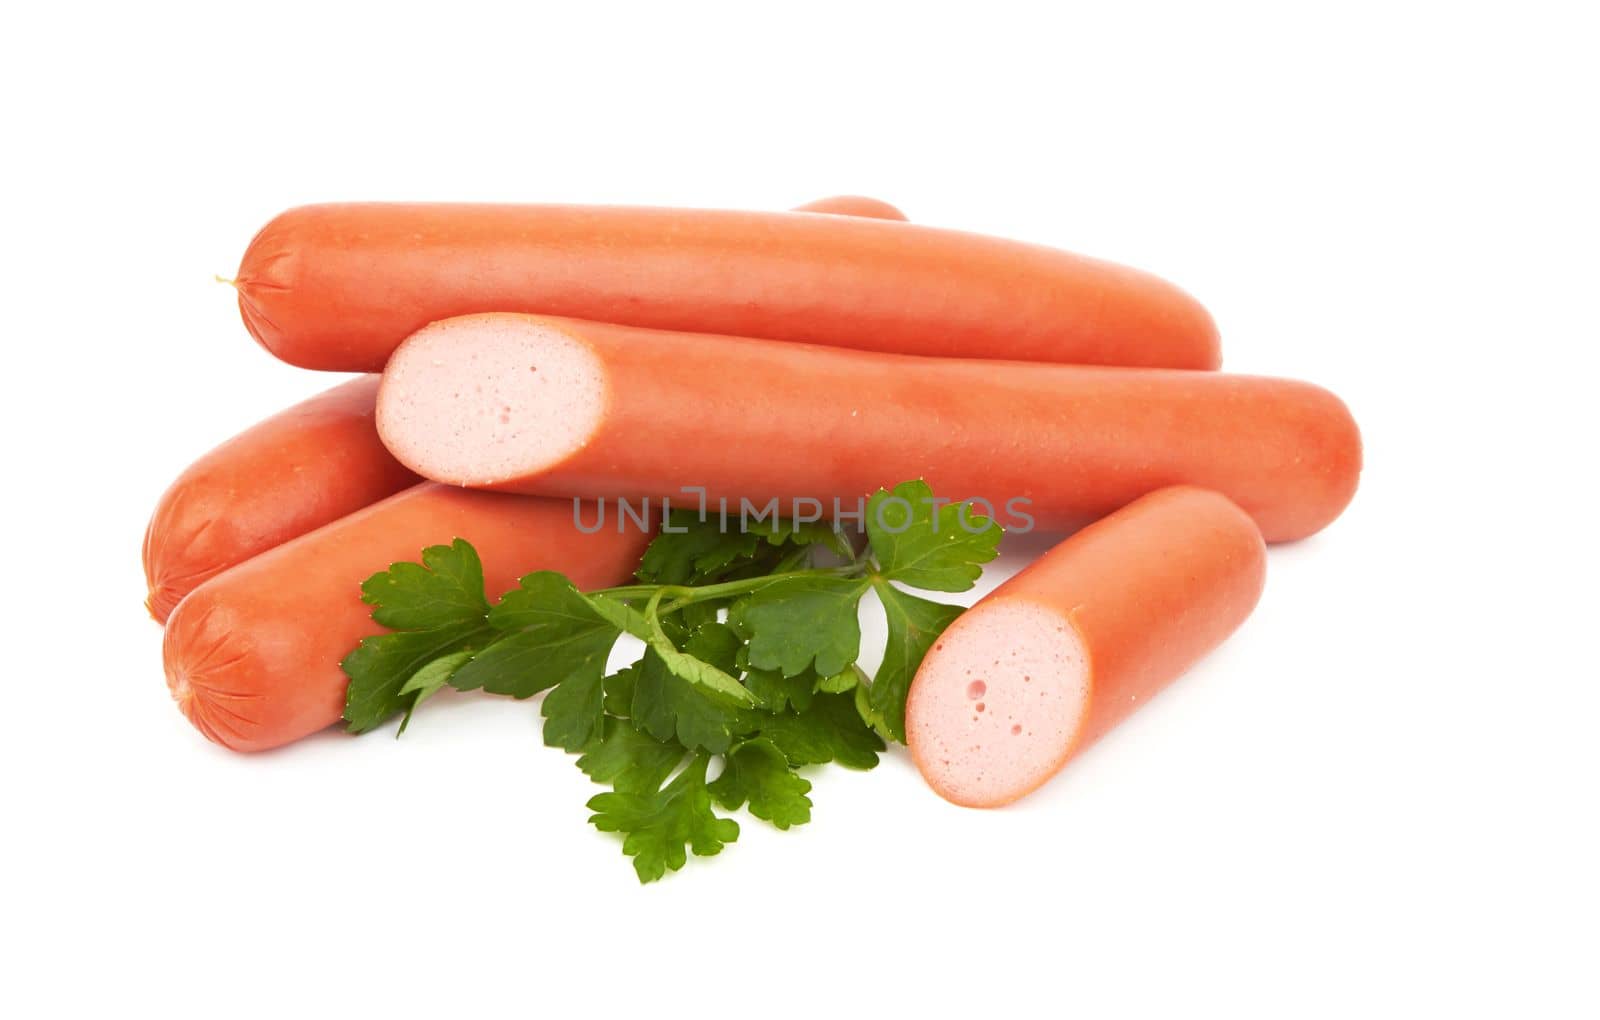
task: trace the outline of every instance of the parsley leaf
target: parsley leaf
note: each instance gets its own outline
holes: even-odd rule
[[[743,642],[737,633],[726,624],[712,622],[699,625],[692,629],[683,643],[683,651],[726,673],[738,673]]]
[[[816,685],[816,691],[827,693],[841,693],[853,690],[865,679],[863,671],[857,666],[853,665],[844,671],[833,676],[818,678]]]
[[[488,623],[505,635],[459,669],[451,679],[451,685],[464,692],[480,688],[490,692],[524,699],[576,676],[583,683],[592,682],[597,693],[607,657],[620,632],[561,574],[542,570],[523,577],[518,588],[506,594],[488,614]]]
[[[471,650],[463,650],[436,659],[421,668],[401,687],[399,694],[403,696],[409,694],[415,695],[405,709],[403,717],[396,734],[397,738],[404,733],[415,710],[420,704],[448,685],[450,676],[474,654]]]
[[[596,795],[587,804],[594,813],[589,820],[601,831],[624,833],[623,853],[633,858],[634,868],[641,883],[659,880],[667,870],[679,870],[687,860],[685,848],[700,856],[713,856],[739,836],[739,825],[733,820],[716,816],[705,778],[710,758],[702,754],[696,756],[669,784],[655,792],[613,792]]]
[[[460,624],[422,631],[400,631],[366,638],[339,665],[351,680],[347,689],[344,716],[349,733],[362,733],[381,725],[393,715],[406,709],[414,696],[401,694],[402,687],[421,668],[435,659],[459,650],[465,645],[488,634],[487,628],[480,625]]]
[[[742,725],[742,715],[737,706],[692,684],[667,668],[655,648],[647,651],[634,678],[634,689],[630,713],[635,724],[659,740],[667,741],[676,740],[689,750],[701,749],[718,755],[728,749],[736,732]]]
[[[590,608],[620,631],[642,640],[648,640],[650,630],[648,622],[641,612],[620,599],[598,594],[586,596]]]
[[[887,743],[895,739],[881,713],[871,704],[871,688],[869,684],[861,683],[854,688],[851,696],[856,710],[862,722]]]
[[[664,742],[638,730],[625,720],[606,718],[600,738],[577,761],[578,767],[595,782],[612,785],[619,793],[654,793],[685,757],[684,747],[675,742]]]
[[[966,590],[995,551],[1000,529],[955,507],[936,507],[926,483],[910,482],[874,494],[868,506],[866,549],[825,523],[762,519],[725,533],[721,521],[680,510],[649,546],[635,574],[641,582],[584,594],[558,572],[534,571],[491,607],[484,594],[482,564],[466,541],[427,548],[417,563],[394,563],[361,586],[375,621],[391,631],[365,639],[341,663],[351,680],[345,718],[357,733],[403,710],[402,733],[416,707],[447,685],[526,698],[543,691],[544,742],[579,754],[577,764],[593,781],[613,787],[589,801],[597,829],[618,833],[641,881],[653,881],[683,866],[689,852],[711,856],[738,837],[738,824],[712,810],[744,808],[782,830],[811,820],[811,783],[795,770],[832,761],[857,770],[874,768],[888,741],[903,741],[906,690],[928,650],[961,609],[905,593],[899,586],[948,591]],[[860,669],[859,599],[871,588],[884,606],[889,639],[875,678]],[[607,675],[605,665],[622,633],[643,642],[642,658]],[[838,555],[840,566],[810,567],[819,544]],[[722,757],[718,779],[706,782],[714,756]]]
[[[669,585],[683,585],[701,581],[753,555],[757,548],[757,535],[736,530],[723,531],[716,516],[708,514],[707,519],[701,522],[696,511],[676,510],[669,515],[666,528],[653,539],[642,558],[635,576],[642,582]]]
[[[767,738],[781,750],[792,766],[823,764],[834,761],[849,768],[872,769],[878,762],[878,753],[885,749],[884,743],[863,720],[851,694],[818,694],[806,712],[759,716],[757,727],[759,735]]]
[[[493,633],[484,621],[489,609],[484,593],[481,562],[470,544],[458,538],[451,545],[424,548],[421,563],[398,562],[368,578],[361,586],[363,601],[376,607],[372,614],[374,621],[394,631],[364,638],[339,664],[349,678],[344,715],[349,732],[358,733],[373,729],[398,712],[411,708],[422,688],[403,693],[406,684],[429,663],[485,642]]]
[[[748,802],[751,814],[783,830],[809,821],[812,804],[807,795],[811,789],[811,783],[792,771],[783,753],[770,740],[758,738],[737,744],[726,754],[724,772],[708,786],[712,796],[724,809],[735,810]]]
[[[642,664],[635,662],[603,678],[603,709],[608,715],[624,718],[631,718],[637,677],[642,668]]]
[[[660,662],[670,673],[692,685],[734,703],[750,705],[756,703],[756,697],[713,660],[726,652],[725,658],[731,669],[733,660],[732,651],[736,650],[739,638],[722,625],[715,623],[704,624],[695,630],[684,650],[680,651],[657,621],[647,645]],[[714,646],[696,649],[692,646],[697,638],[715,642]],[[732,649],[727,646],[730,639],[733,643]],[[722,638],[724,631],[730,637]]]
[[[973,513],[958,504],[945,503],[935,512],[932,491],[925,481],[905,481],[890,492],[881,489],[869,499],[865,520],[871,548],[881,576],[926,590],[957,592],[969,590],[981,573],[981,565],[995,558],[1002,529],[991,520]]]
[[[402,561],[371,577],[361,585],[363,601],[376,607],[372,614],[373,621],[395,630],[427,630],[447,624],[481,620],[490,609],[485,596],[482,565],[477,553],[467,541],[457,538],[448,546],[431,546],[421,552],[421,564]]]
[[[869,704],[892,738],[900,743],[905,743],[905,703],[910,684],[927,651],[939,636],[963,611],[961,607],[926,600],[901,592],[882,579],[874,581],[874,589],[884,609],[887,623],[888,639],[883,659],[870,687]]]
[[[719,543],[695,559],[691,582],[701,584],[729,577],[742,570],[754,566],[763,552],[757,535],[736,531],[722,536]]]
[[[604,721],[603,696],[603,671],[604,659],[589,668],[584,668],[572,673],[547,695],[541,707],[541,713],[546,720],[543,732],[544,744],[572,752],[582,751],[598,735]]]
[[[854,550],[850,547],[849,540],[829,521],[813,521],[797,522],[780,518],[771,518],[750,522],[750,533],[762,535],[769,544],[797,546],[820,545],[826,547],[844,559],[852,559]]]
[[[733,605],[729,621],[749,639],[748,662],[757,669],[780,669],[786,677],[796,675],[810,667],[823,676],[839,673],[858,658],[860,647],[860,631],[857,605],[868,584],[865,580],[821,574],[799,575],[767,584]]]
[[[828,522],[796,522],[775,518],[747,521],[748,530],[739,530],[737,516],[730,516],[726,531],[717,515],[709,513],[703,522],[696,511],[676,510],[668,518],[668,528],[659,533],[647,548],[635,576],[642,582],[666,585],[701,585],[729,578],[751,576],[771,571],[781,557],[781,548],[821,544],[849,557],[849,546]]]
[[[770,712],[783,712],[791,708],[795,711],[803,711],[809,706],[818,687],[817,678],[812,671],[806,670],[793,676],[786,676],[779,670],[763,670],[751,668],[745,675],[744,682],[753,695],[760,701],[760,707]]]

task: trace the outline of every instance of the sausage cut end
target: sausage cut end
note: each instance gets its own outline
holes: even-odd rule
[[[377,426],[384,443],[399,461],[425,477],[457,485],[490,486],[507,478],[533,475],[561,462],[589,442],[605,415],[606,375],[601,361],[581,340],[548,321],[522,316],[477,315],[437,322],[416,333],[397,350],[386,369],[377,404]]]
[[[907,740],[920,772],[942,797],[965,806],[988,807],[1009,803],[1036,788],[1059,769],[1079,732],[1089,701],[1089,666],[1084,644],[1067,619],[1053,609],[1021,598],[991,600],[967,612],[936,642],[921,666],[907,706]]]

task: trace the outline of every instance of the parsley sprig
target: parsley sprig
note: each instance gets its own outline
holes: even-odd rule
[[[395,563],[361,585],[374,620],[391,631],[365,639],[341,663],[350,680],[344,717],[351,732],[367,732],[400,713],[402,733],[419,705],[446,686],[525,699],[548,690],[542,704],[544,743],[580,755],[576,763],[591,779],[612,789],[589,800],[590,820],[600,831],[620,833],[640,881],[650,882],[684,865],[688,854],[713,855],[738,838],[739,823],[716,812],[741,808],[783,830],[811,820],[810,783],[797,770],[833,762],[855,770],[875,767],[887,741],[904,742],[904,703],[911,679],[933,641],[963,610],[906,593],[901,586],[940,592],[967,591],[997,551],[1001,528],[962,505],[937,502],[925,482],[913,481],[873,494],[866,507],[867,546],[859,552],[830,525],[771,520],[731,532],[690,512],[678,512],[647,548],[633,584],[583,593],[556,571],[534,571],[490,605],[477,552],[464,539],[422,550],[421,561]],[[889,636],[880,667],[871,677],[856,663],[860,655],[859,602],[870,590],[883,605]],[[608,675],[606,664],[624,633],[643,644],[638,660]]]

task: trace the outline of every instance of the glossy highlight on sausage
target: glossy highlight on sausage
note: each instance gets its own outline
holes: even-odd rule
[[[986,499],[993,509],[1021,497],[1040,528],[1080,525],[1166,485],[1187,484],[1216,489],[1252,515],[1269,541],[1289,541],[1312,534],[1336,518],[1354,495],[1362,465],[1360,433],[1342,401],[1323,389],[1297,381],[1211,373],[923,358],[506,314],[449,319],[420,331],[396,352],[380,385],[377,428],[398,460],[426,477],[453,484],[541,495],[683,499],[683,486],[703,486],[710,500],[854,502],[861,496],[898,479],[924,477],[941,495]]]
[[[423,548],[464,538],[479,551],[490,600],[515,586],[517,577],[540,568],[563,572],[582,588],[605,587],[627,580],[650,536],[634,532],[579,533],[570,503],[420,484],[253,558],[203,583],[179,604],[168,619],[163,649],[168,686],[179,707],[207,738],[237,751],[257,751],[284,745],[338,722],[343,712],[347,680],[338,663],[366,636],[383,632],[360,597],[362,581],[396,561],[415,561]]]
[[[1177,487],[1151,493],[1067,539],[960,616],[933,645],[916,674],[907,701],[907,740],[917,767],[936,792],[961,805],[991,807],[1014,801],[1048,780],[1071,758],[1151,698],[1234,632],[1257,604],[1265,579],[1265,549],[1249,517],[1222,496],[1200,489]]]
[[[633,207],[374,203],[315,205],[289,210],[266,225],[249,245],[235,280],[244,323],[267,349],[288,363],[323,370],[378,371],[404,337],[435,320],[472,313],[506,311],[577,317],[632,325],[935,356],[1211,369],[1221,362],[1216,329],[1206,309],[1179,288],[1140,271],[1042,246],[932,227],[853,216]]]

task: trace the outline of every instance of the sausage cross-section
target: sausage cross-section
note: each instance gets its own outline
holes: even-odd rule
[[[994,807],[1013,801],[1043,784],[1074,755],[1134,711],[1232,633],[1256,606],[1264,583],[1266,552],[1251,519],[1221,495],[1177,486],[1152,493],[1067,539],[959,617],[933,645],[916,674],[907,700],[907,740],[917,767],[936,792],[957,804]]]

